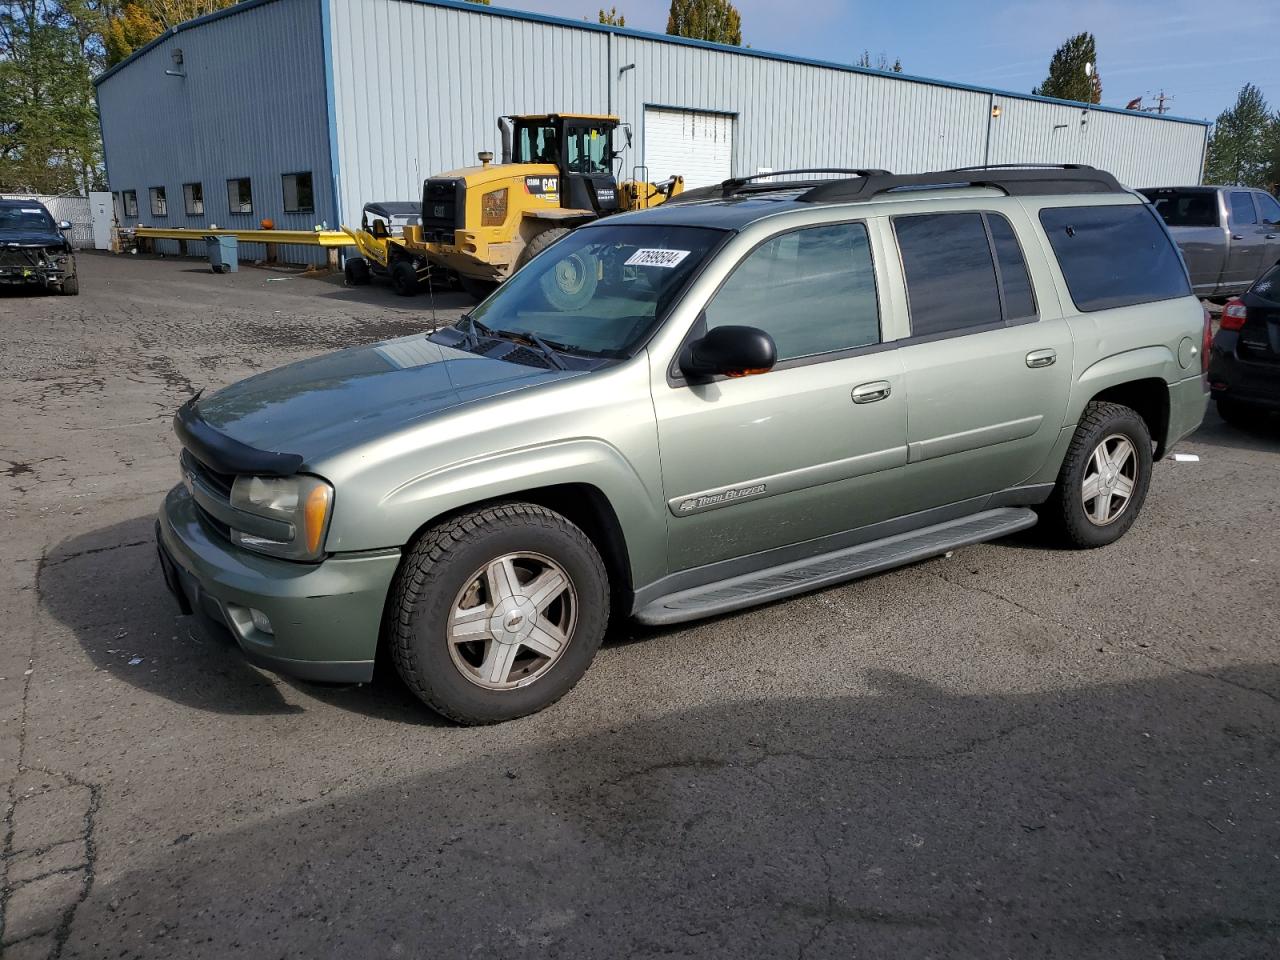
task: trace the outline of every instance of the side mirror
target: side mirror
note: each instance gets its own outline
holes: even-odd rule
[[[70,221],[64,220],[59,221],[58,225],[58,229],[64,232],[72,230],[72,225]]]
[[[681,371],[691,380],[703,380],[717,376],[740,377],[764,373],[772,369],[777,360],[776,344],[771,336],[763,330],[749,326],[727,325],[713,328],[703,337],[689,344],[682,353],[679,364]]]
[[[630,124],[627,124],[622,127],[625,136],[626,144],[629,149],[633,144],[633,134]]]

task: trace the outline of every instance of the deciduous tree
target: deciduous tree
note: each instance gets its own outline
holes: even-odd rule
[[[621,27],[625,25],[626,21],[624,15],[618,12],[616,5],[606,12],[602,7],[599,11],[599,23]]]

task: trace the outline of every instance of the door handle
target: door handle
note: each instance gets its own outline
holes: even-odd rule
[[[856,404],[864,404],[878,401],[887,398],[891,392],[891,384],[887,381],[875,381],[855,386],[852,391],[852,401]]]
[[[1271,233],[1265,235],[1265,239],[1269,239],[1268,240],[1280,238],[1280,234]]]
[[[1027,354],[1025,359],[1026,365],[1030,368],[1039,368],[1051,366],[1056,362],[1056,350],[1048,348],[1031,351]]]
[[[1232,234],[1231,237],[1232,240],[1242,240],[1244,239],[1243,235],[1239,234]]]

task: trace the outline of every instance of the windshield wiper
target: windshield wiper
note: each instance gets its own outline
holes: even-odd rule
[[[566,366],[552,345],[534,332],[494,330],[493,335],[513,340],[526,342],[537,348],[556,369],[565,370]]]
[[[457,327],[466,339],[467,347],[474,350],[480,346],[480,336],[492,336],[492,331],[482,323],[478,321],[469,313],[464,313],[459,320]]]

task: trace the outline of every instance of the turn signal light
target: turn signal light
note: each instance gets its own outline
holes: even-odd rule
[[[1234,331],[1242,329],[1245,324],[1247,316],[1247,308],[1239,298],[1233,298],[1227,302],[1223,309],[1221,319],[1221,326],[1222,330]]]

